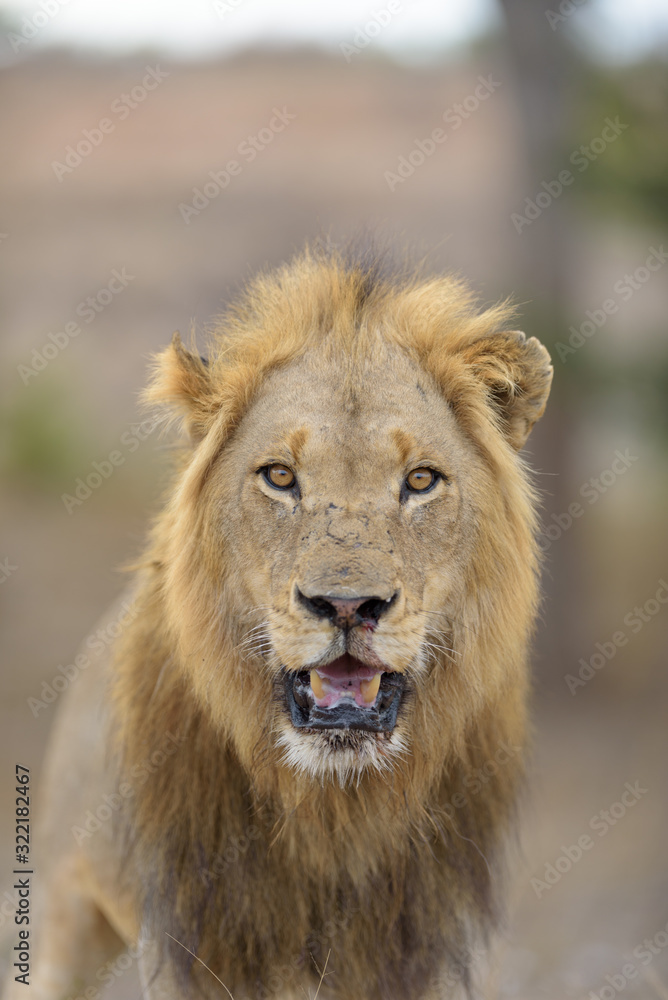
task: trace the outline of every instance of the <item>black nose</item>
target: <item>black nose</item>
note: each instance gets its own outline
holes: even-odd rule
[[[325,596],[306,597],[297,587],[297,596],[299,601],[312,613],[320,617],[328,618],[337,627],[347,629],[366,622],[377,624],[380,618],[392,605],[397,597],[397,592],[388,600],[373,596],[372,597],[344,598]]]

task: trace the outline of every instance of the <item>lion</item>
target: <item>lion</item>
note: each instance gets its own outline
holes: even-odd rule
[[[38,1000],[98,996],[120,950],[137,965],[148,998],[208,996],[389,1000],[470,996],[504,913],[505,875],[523,777],[527,738],[528,650],[539,598],[536,494],[520,451],[546,404],[553,370],[545,347],[512,328],[513,312],[507,301],[481,311],[462,280],[386,268],[382,262],[306,250],[278,270],[257,276],[210,331],[206,358],[175,338],[157,358],[145,400],[184,432],[173,482],[133,577],[132,610],[112,650],[78,678],[62,702],[42,790],[45,889],[31,985]]]

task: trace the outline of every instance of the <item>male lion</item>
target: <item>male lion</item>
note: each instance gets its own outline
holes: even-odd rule
[[[115,977],[107,964],[125,942],[152,999],[191,995],[294,998],[397,1000],[468,995],[501,909],[503,863],[522,774],[528,647],[537,601],[534,495],[519,451],[545,406],[552,374],[548,353],[538,341],[507,329],[511,314],[505,304],[478,313],[464,285],[450,278],[389,277],[378,267],[306,252],[281,270],[255,280],[214,331],[208,360],[186,350],[177,335],[159,358],[147,398],[184,423],[189,443],[137,574],[133,610],[112,654],[73,683],[56,728],[43,793],[49,849],[39,876],[47,888],[31,991],[40,1000],[58,1000]]]

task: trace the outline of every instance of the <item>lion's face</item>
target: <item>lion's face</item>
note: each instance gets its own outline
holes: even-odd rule
[[[318,776],[333,772],[343,779],[368,767],[383,769],[410,746],[411,702],[440,658],[454,659],[452,624],[461,611],[462,589],[481,511],[480,494],[489,483],[479,459],[431,378],[400,352],[387,352],[357,371],[307,358],[271,375],[243,419],[230,445],[221,453],[201,499],[211,511],[211,530],[220,534],[227,564],[235,567],[234,599],[238,609],[238,642],[249,684],[271,677],[272,731],[289,764]]]
[[[467,560],[475,517],[475,476],[480,464],[469,451],[452,412],[427,375],[405,357],[385,355],[356,372],[345,373],[337,363],[314,365],[307,359],[269,377],[210,483],[208,496],[214,504],[220,483],[234,482],[233,520],[222,526],[249,608],[243,649],[250,663],[263,658],[274,678],[277,736],[291,763],[317,774],[324,769],[343,773],[369,765],[380,767],[405,747],[412,689],[434,661],[429,651],[451,649],[449,612],[456,615],[461,563]]]
[[[335,776],[341,783],[398,767],[402,761],[433,761],[434,774],[455,740],[462,740],[468,719],[488,709],[504,688],[523,686],[526,641],[535,605],[535,562],[530,491],[515,453],[545,404],[551,371],[545,349],[517,334],[500,334],[495,341],[453,336],[450,354],[423,362],[417,349],[384,334],[381,322],[359,351],[352,344],[300,349],[254,378],[250,362],[219,369],[225,396],[213,397],[216,374],[176,347],[168,375],[183,397],[198,396],[204,433],[176,494],[166,526],[169,554],[164,588],[182,659],[192,685],[249,768],[272,762],[320,780]],[[268,354],[258,337],[257,359]]]

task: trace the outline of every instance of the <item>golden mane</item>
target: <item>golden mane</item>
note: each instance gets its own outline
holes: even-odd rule
[[[508,329],[513,313],[507,302],[481,312],[462,281],[404,272],[392,278],[380,268],[307,251],[283,268],[255,279],[208,335],[208,360],[186,350],[178,338],[158,357],[146,400],[184,423],[192,443],[181,463],[165,511],[157,520],[136,581],[137,614],[117,650],[113,691],[115,736],[122,779],[133,783],[133,769],[160,744],[168,730],[183,739],[180,747],[131,798],[121,820],[128,870],[142,876],[140,919],[147,933],[159,935],[164,956],[180,971],[184,990],[201,976],[191,957],[166,936],[170,933],[212,968],[232,991],[243,981],[267,984],[278,975],[285,989],[311,964],[314,990],[332,940],[346,959],[330,980],[343,996],[418,997],[433,975],[433,954],[444,955],[466,988],[474,952],[500,915],[505,853],[523,771],[528,644],[537,603],[534,493],[517,449],[542,411],[550,374],[543,349]],[[342,373],[358,370],[381,344],[405,353],[436,383],[498,490],[485,501],[484,522],[462,584],[459,611],[448,632],[454,653],[439,653],[448,666],[435,682],[438,702],[448,706],[450,729],[440,728],[427,699],[415,698],[415,737],[410,751],[386,773],[366,772],[355,785],[317,784],[285,766],[265,732],[267,681],[253,690],[239,643],[247,626],[228,613],[235,575],[219,546],[201,547],[210,514],[198,502],[205,479],[270,373],[301,358],[340,359]],[[218,678],[204,665],[195,685],[181,667],[180,618],[202,638],[202,660],[217,664]],[[220,727],[219,699],[231,713],[241,700],[260,728],[241,741]],[[253,905],[247,879],[266,890],[262,909]],[[361,911],[373,915],[362,935],[351,915]],[[187,571],[174,569],[176,548]],[[297,878],[302,895],[290,891]]]

